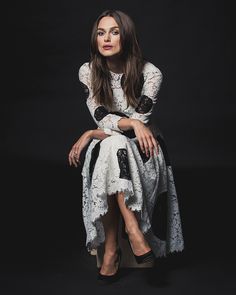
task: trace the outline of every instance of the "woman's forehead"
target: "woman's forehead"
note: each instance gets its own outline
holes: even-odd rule
[[[98,25],[98,29],[106,29],[104,30],[110,29],[114,27],[115,27],[119,28],[117,23],[114,18],[109,16],[107,16],[103,17],[99,22]]]

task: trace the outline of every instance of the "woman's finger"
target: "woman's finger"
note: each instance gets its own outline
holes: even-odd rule
[[[72,158],[73,154],[72,150],[71,150],[68,156],[69,160],[70,167],[72,164]]]
[[[75,158],[77,155],[76,146],[74,145],[71,150],[69,154],[69,161],[71,167],[72,163],[75,167],[77,165],[75,159]]]
[[[147,141],[145,137],[143,140],[145,152],[147,157],[149,156],[149,146]]]
[[[149,152],[151,157],[153,156],[153,150],[154,146],[152,140],[152,135],[149,135],[147,138]]]
[[[72,148],[69,154],[69,162],[71,166],[72,164],[76,167],[78,167],[77,163],[81,164],[79,160],[81,152],[85,146],[89,143],[90,137],[88,137],[88,133],[84,133],[76,142],[72,147]]]
[[[76,162],[80,164],[81,164],[79,160],[80,156],[80,152],[77,152],[74,157]]]
[[[72,159],[73,164],[76,168],[77,166],[77,162],[76,164],[75,156],[73,156]]]
[[[139,139],[139,144],[142,151],[144,154],[146,152],[145,143],[144,139],[145,138],[141,137]]]
[[[77,154],[77,149],[78,149],[76,145],[73,147],[72,153],[73,151],[73,155],[76,154]]]
[[[158,149],[158,144],[157,140],[153,137],[152,138],[152,142],[156,151],[157,155],[158,154],[159,148]]]

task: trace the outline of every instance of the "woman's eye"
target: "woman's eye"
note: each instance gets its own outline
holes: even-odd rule
[[[112,34],[116,35],[119,34],[119,31],[112,31]],[[103,34],[103,32],[99,31],[101,32],[97,32],[98,37],[99,36],[102,36]]]

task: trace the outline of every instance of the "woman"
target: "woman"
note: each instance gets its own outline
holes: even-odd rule
[[[114,281],[118,277],[121,255],[118,238],[119,215],[121,216],[123,235],[127,239],[137,263],[143,263],[175,251],[182,251],[184,247],[179,209],[171,166],[163,138],[159,131],[151,121],[153,109],[162,80],[162,73],[157,67],[143,58],[138,42],[134,24],[130,17],[122,11],[108,10],[102,13],[94,23],[91,39],[91,62],[86,62],[79,68],[79,80],[84,88],[86,103],[93,119],[98,126],[96,130],[89,130],[84,133],[73,146],[69,154],[69,164],[78,167],[81,151],[88,145],[82,170],[83,182],[83,219],[87,235],[86,242],[87,250],[91,253],[103,244],[104,248],[103,262],[98,274],[98,279],[109,282]]]

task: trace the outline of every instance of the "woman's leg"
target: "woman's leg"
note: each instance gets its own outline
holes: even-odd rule
[[[131,243],[134,254],[139,256],[140,255],[144,254],[151,250],[151,249],[146,240],[143,234],[139,228],[136,216],[135,216],[134,212],[127,208],[124,202],[124,193],[122,192],[118,192],[117,195],[117,201],[122,215],[124,219],[127,235],[128,233],[130,243]]]
[[[111,275],[117,272],[117,266],[115,265],[115,261],[117,257],[116,251],[118,247],[118,233],[119,209],[115,195],[109,195],[107,196],[108,204],[108,213],[101,217],[104,228],[105,234],[105,240],[104,253],[102,266],[100,272],[101,274],[106,275]]]

